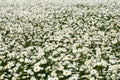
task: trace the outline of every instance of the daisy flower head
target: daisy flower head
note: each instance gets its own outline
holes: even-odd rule
[[[70,77],[69,80],[78,80],[78,77]]]
[[[73,73],[69,70],[63,70],[63,74],[64,76],[68,76],[72,74]]]
[[[33,72],[39,72],[40,71],[40,67],[39,66],[35,66],[33,70],[35,71]]]

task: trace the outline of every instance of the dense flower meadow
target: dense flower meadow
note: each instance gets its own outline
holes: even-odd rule
[[[74,2],[75,0],[71,0],[72,2],[65,0],[66,2],[52,0],[54,1],[48,2],[40,1],[24,3],[20,4],[18,3],[10,4],[12,3],[0,3],[0,80],[120,80],[120,3],[113,0],[104,2],[95,2],[92,0],[88,2],[80,1]]]

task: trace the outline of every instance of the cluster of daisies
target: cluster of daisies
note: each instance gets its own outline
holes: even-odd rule
[[[37,1],[33,3],[25,3],[21,4],[15,3],[14,4],[4,3],[5,4],[0,3],[0,80],[120,80],[120,4],[114,1],[108,2],[97,2],[93,4],[92,3],[94,0],[84,3],[84,1],[79,2],[79,0],[75,3],[70,2],[66,3],[58,1],[58,2],[54,0],[53,2],[44,2]],[[74,2],[74,0],[70,0],[72,1]]]

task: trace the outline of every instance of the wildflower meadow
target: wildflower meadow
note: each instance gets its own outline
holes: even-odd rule
[[[0,0],[0,80],[120,80],[120,0],[63,0]]]

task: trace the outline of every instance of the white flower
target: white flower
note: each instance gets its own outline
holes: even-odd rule
[[[69,57],[68,56],[64,56],[63,59],[64,60],[69,60]]]
[[[48,62],[46,61],[48,60],[44,59],[39,62],[42,64],[44,64]]]
[[[21,66],[21,64],[19,63],[17,63],[16,66]]]
[[[17,78],[18,77],[14,76],[13,75],[12,80],[17,80]]]
[[[54,78],[50,77],[49,76],[48,80],[54,80]]]
[[[64,66],[60,65],[57,69],[61,71],[64,69]]]
[[[56,72],[54,71],[53,71],[51,72],[51,76],[55,76],[53,77],[57,76]]]
[[[78,77],[70,77],[69,80],[78,80]]]
[[[119,69],[119,65],[111,65],[110,67],[109,65],[109,70],[113,71],[117,71]]]
[[[26,58],[25,59],[24,63],[25,62],[26,63],[30,63],[30,60]]]
[[[101,52],[100,48],[97,47],[96,50],[96,54],[101,54]]]
[[[41,75],[40,73],[41,77],[45,77],[46,75],[47,74],[43,74]]]
[[[90,80],[95,80],[95,78],[93,77],[91,77]]]
[[[20,68],[18,67],[14,67],[13,70],[15,72]]]
[[[36,80],[36,78],[32,76],[30,80]]]
[[[3,66],[0,66],[0,70],[4,69],[3,68]]]
[[[39,72],[40,71],[40,67],[38,66],[34,66],[34,70],[33,68],[34,72]]]
[[[59,80],[58,77],[54,77],[54,80]]]
[[[11,67],[11,66],[12,65],[8,64],[3,68],[8,69],[12,68]]]
[[[0,33],[0,42],[4,41],[2,39],[2,35]]]
[[[43,50],[43,49],[38,47],[38,51],[37,55],[40,56],[40,55],[43,56],[45,54]]]
[[[63,73],[63,75],[68,76],[72,74],[72,72],[68,70],[64,70]]]
[[[24,62],[24,59],[22,58],[19,59],[20,62]]]
[[[34,75],[34,73],[31,69],[26,71],[28,73],[26,74]]]
[[[99,74],[98,74],[97,70],[94,69],[90,71],[90,75],[92,75],[90,76],[95,75],[97,78]]]
[[[112,41],[111,40],[112,44],[116,44],[117,43],[117,39],[116,39]]]
[[[48,80],[59,80],[58,77],[49,77]]]
[[[104,36],[104,32],[102,31],[98,31],[98,33],[99,35]]]
[[[68,51],[64,48],[58,48],[57,51],[60,52],[65,52]]]

